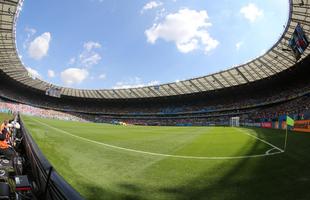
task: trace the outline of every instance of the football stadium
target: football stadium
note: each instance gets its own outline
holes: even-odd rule
[[[310,48],[310,0],[289,0],[287,21],[282,30],[281,34],[268,50],[242,64],[229,66],[225,69],[184,80],[106,89],[99,89],[71,87],[71,80],[67,79],[67,85],[61,85],[37,75],[23,62],[25,58],[17,43],[19,36],[17,29],[19,21],[27,10],[27,0],[0,0],[0,119],[1,123],[0,144],[0,199],[15,200],[31,199],[44,200],[53,200],[148,199],[152,200],[163,199],[273,199],[305,200],[310,198]],[[165,6],[165,2],[151,1],[137,14],[146,17],[146,10]],[[176,44],[182,53],[194,48],[197,39]],[[92,56],[98,54],[91,54],[93,49],[101,46],[97,42],[85,47],[85,52]],[[176,14],[167,16],[165,20],[174,19],[183,13],[194,13],[184,9]],[[159,30],[166,25],[157,21],[152,28]],[[89,66],[83,70],[89,73],[91,63],[84,60]],[[54,71],[49,71],[49,77],[55,77]],[[33,44],[38,40],[34,40],[28,49],[30,53]],[[242,42],[235,46],[239,51]],[[205,32],[198,32],[198,38]],[[81,53],[80,59],[87,54]],[[201,37],[202,45],[206,41]],[[184,57],[188,54],[177,55]],[[151,32],[144,32],[149,36]],[[49,40],[49,34],[45,34]],[[53,12],[58,13],[61,9]]]

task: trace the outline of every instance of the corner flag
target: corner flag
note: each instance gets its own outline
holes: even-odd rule
[[[294,120],[288,116],[287,115],[286,124],[290,126],[294,126]]]
[[[284,147],[284,152],[286,150],[287,144],[288,130],[288,126],[294,126],[294,120],[287,115],[286,120],[286,125],[287,123],[286,130],[285,140]]]

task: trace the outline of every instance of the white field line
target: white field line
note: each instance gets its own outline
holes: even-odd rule
[[[266,153],[266,154],[270,154],[270,152],[271,152],[276,148],[273,148],[269,149]]]
[[[147,155],[158,156],[174,158],[190,159],[207,160],[219,160],[236,159],[255,158],[269,156],[279,154],[284,152],[280,151],[282,152],[276,152],[268,154],[261,154],[242,156],[228,156],[230,157],[220,156],[205,157],[199,156],[187,156],[177,155],[165,154],[149,152],[126,148],[108,144],[92,140],[82,137],[72,134],[71,133],[66,131],[49,125],[45,123],[39,121],[35,119],[31,118],[31,120],[35,121],[45,126],[55,130],[57,131],[84,141],[111,148],[130,152],[138,153]]]
[[[240,133],[245,134],[258,140],[274,148],[275,149],[279,150],[280,152],[284,152],[284,150],[266,141],[252,134],[246,132],[241,129],[237,129]]]

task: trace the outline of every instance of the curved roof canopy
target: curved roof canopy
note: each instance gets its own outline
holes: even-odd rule
[[[205,76],[178,82],[145,87],[125,89],[113,89],[91,90],[76,89],[56,86],[36,78],[31,77],[21,61],[18,54],[15,40],[16,34],[15,29],[18,16],[22,6],[23,0],[2,0],[0,3],[0,69],[11,78],[27,86],[44,92],[51,87],[59,88],[62,95],[85,98],[121,99],[134,98],[146,98],[172,96],[210,91],[234,86],[256,81],[269,77],[289,68],[296,64],[296,60],[293,54],[289,49],[288,42],[292,35],[298,23],[301,24],[306,34],[310,36],[310,0],[290,0],[290,10],[287,25],[283,34],[273,47],[268,50],[264,55],[260,56],[245,64],[240,65],[227,70]],[[304,53],[299,62],[310,54],[309,47]]]

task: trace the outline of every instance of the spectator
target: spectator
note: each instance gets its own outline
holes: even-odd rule
[[[8,129],[5,128],[1,131],[0,136],[0,154],[5,156],[7,159],[11,160],[15,153],[11,146],[8,143],[9,134]]]

